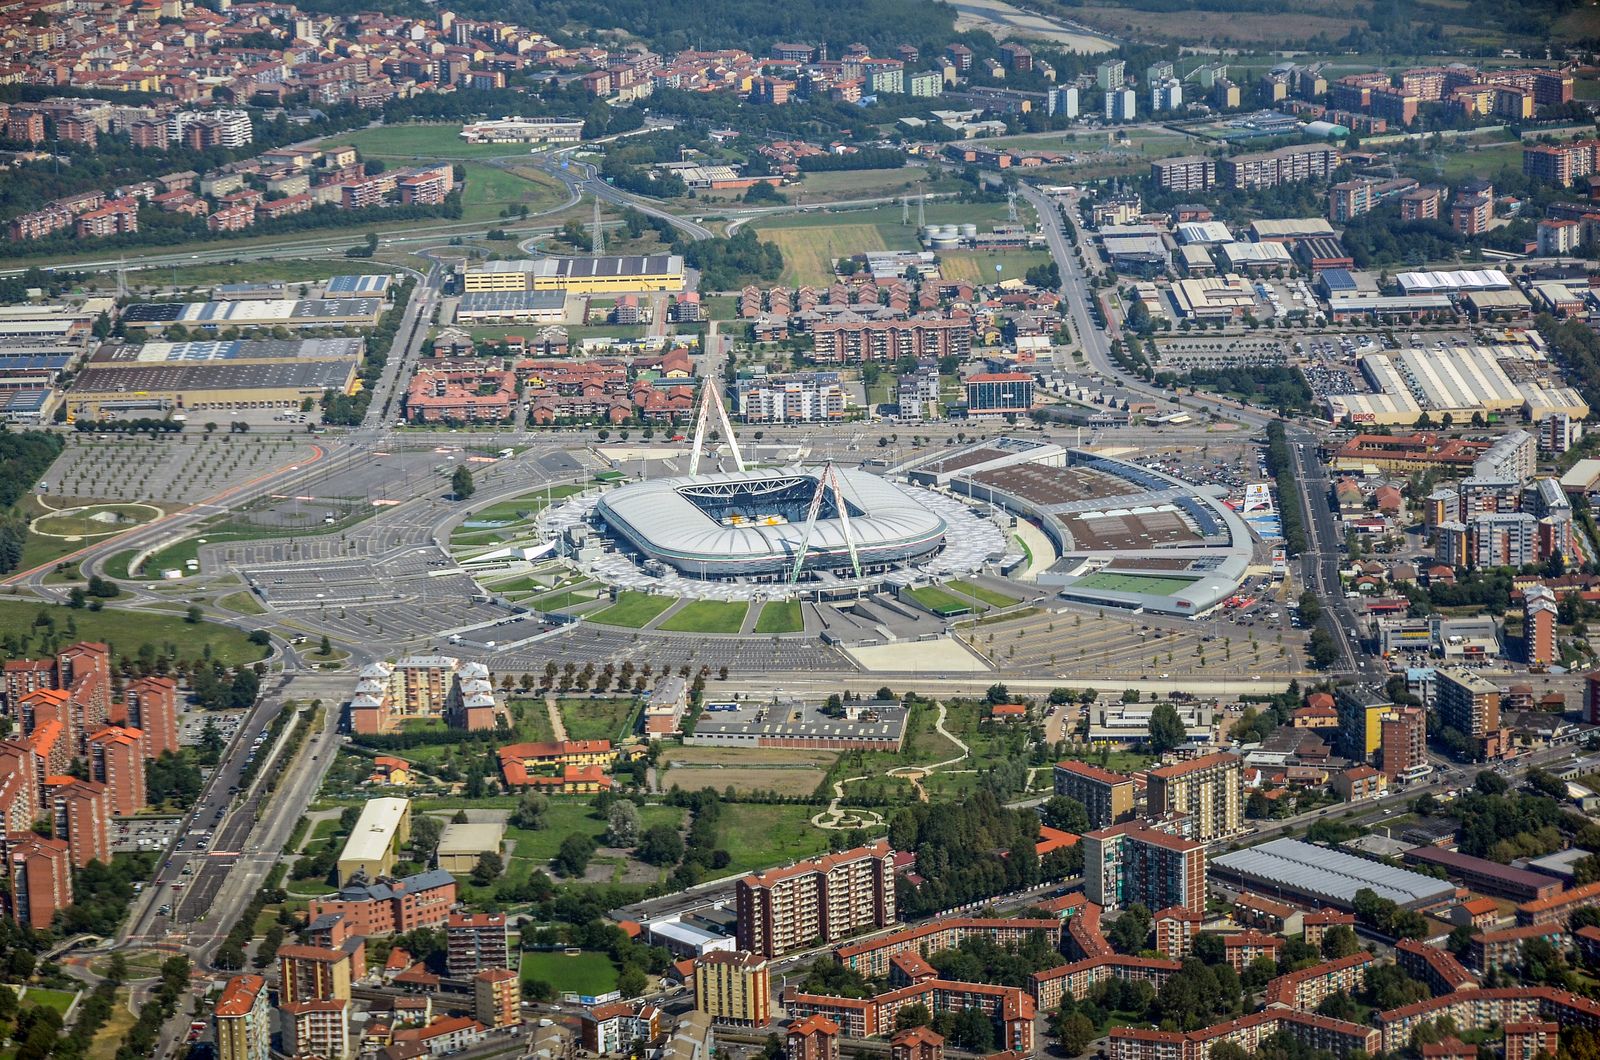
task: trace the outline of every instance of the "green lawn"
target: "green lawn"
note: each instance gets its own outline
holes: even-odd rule
[[[590,951],[568,956],[564,951],[538,951],[522,953],[520,975],[524,982],[535,980],[548,982],[559,992],[570,992],[585,996],[598,996],[616,989],[618,969],[607,955]]]
[[[1101,571],[1082,578],[1078,583],[1080,587],[1107,591],[1141,593],[1156,595],[1172,595],[1193,585],[1196,579],[1189,577]]]
[[[731,861],[724,874],[758,870],[813,856],[828,849],[828,833],[811,825],[810,817],[816,813],[817,807],[744,804],[722,814],[717,825],[717,847],[729,851]]]
[[[761,634],[777,634],[803,631],[803,619],[800,602],[796,601],[771,601],[764,605],[754,626],[754,632]]]
[[[969,581],[959,580],[950,582],[950,587],[998,608],[1008,607],[1018,602],[1018,598]]]
[[[641,705],[633,696],[604,698],[560,698],[557,703],[568,738],[574,740],[609,740],[616,744],[635,728]]]
[[[709,600],[699,600],[687,604],[658,627],[663,630],[717,634],[735,634],[739,632],[748,610],[747,602],[728,602]]]
[[[57,639],[63,646],[67,643],[69,620],[77,625],[72,640],[110,643],[117,658],[134,655],[142,645],[178,645],[179,654],[188,658],[199,658],[204,648],[209,648],[213,660],[229,666],[258,661],[266,656],[268,649],[249,643],[243,631],[207,622],[190,624],[181,617],[106,608],[98,612],[10,601],[0,602],[0,637],[13,636],[32,640],[38,616],[44,615],[53,620]]]
[[[545,818],[548,827],[535,831],[513,827],[507,828],[507,835],[514,845],[511,867],[507,874],[517,874],[520,865],[520,875],[525,878],[533,868],[543,869],[556,854],[561,843],[568,834],[581,833],[599,840],[606,830],[606,821],[595,814],[588,798],[581,800],[558,796],[550,798]],[[684,808],[661,805],[648,805],[640,808],[642,829],[661,824],[667,824],[679,827],[685,822]],[[482,805],[478,803],[466,802],[461,805]]]
[[[641,628],[661,614],[674,603],[674,598],[658,596],[634,591],[622,591],[612,605],[587,616],[588,620],[602,624],[630,628]]]
[[[533,170],[510,171],[492,166],[468,162],[464,164],[465,182],[462,219],[466,221],[489,221],[499,218],[507,207],[526,206],[531,213],[538,213],[560,204],[565,199],[560,186],[548,178],[537,175]]]
[[[223,606],[242,614],[253,615],[261,615],[266,613],[266,609],[250,591],[242,591],[222,597],[218,602]]]
[[[998,280],[1023,279],[1030,268],[1048,263],[1051,259],[1046,251],[1018,250],[991,251],[964,250],[939,252],[941,275],[948,280],[961,280],[979,284],[992,283]]]
[[[910,595],[919,603],[941,617],[945,617],[970,612],[975,608],[970,603],[937,586],[925,586],[910,590]]]
[[[405,159],[409,160],[440,158],[462,159],[527,155],[531,149],[529,145],[505,144],[470,144],[460,138],[461,124],[397,124],[337,135],[324,141],[324,146],[353,145],[364,157]]]
[[[29,987],[21,1003],[53,1010],[58,1013],[65,1013],[77,995],[75,992],[37,987]]]
[[[513,699],[508,702],[515,717],[520,719],[517,726],[518,738],[530,742],[549,742],[554,740],[554,733],[550,723],[548,711],[542,699]]]

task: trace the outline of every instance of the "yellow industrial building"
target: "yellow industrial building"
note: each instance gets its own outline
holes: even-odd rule
[[[409,839],[411,830],[409,800],[404,798],[379,798],[367,802],[341,853],[337,863],[338,884],[344,887],[358,872],[371,881],[389,875],[395,863],[397,850]]]
[[[676,292],[684,291],[685,271],[683,258],[678,255],[552,257],[519,261],[496,261],[468,267],[461,273],[463,293],[490,292],[556,291],[589,294]]]

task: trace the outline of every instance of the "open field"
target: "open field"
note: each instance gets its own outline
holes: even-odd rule
[[[1253,45],[1303,42],[1320,34],[1334,41],[1347,35],[1353,27],[1366,27],[1363,19],[1328,14],[1328,7],[1304,2],[1289,2],[1281,10],[1254,12],[1183,10],[1141,10],[1134,7],[1095,3],[1073,8],[1071,17],[1103,32],[1133,36],[1143,40],[1179,41],[1189,45]]]
[[[524,878],[535,868],[543,869],[556,854],[563,839],[570,833],[581,833],[600,841],[608,826],[603,817],[597,815],[587,799],[580,801],[562,797],[552,797],[545,816],[548,827],[535,831],[512,827],[507,829],[507,837],[515,844],[508,874],[511,878]],[[687,813],[683,808],[660,805],[648,805],[640,808],[642,830],[661,824],[681,826]],[[481,801],[465,805],[482,805]]]
[[[910,594],[916,601],[936,614],[946,616],[970,611],[975,608],[966,601],[937,586],[925,586],[910,590]]]
[[[77,996],[76,992],[38,987],[29,987],[22,1001],[24,1005],[31,1005],[52,1010],[58,1013],[65,1013]]]
[[[127,988],[119,988],[108,1020],[95,1033],[85,1055],[87,1060],[113,1060],[117,1055],[128,1032],[135,1025],[136,1017],[128,1008]]]
[[[47,617],[63,638],[70,618],[76,625],[76,640],[110,643],[116,658],[134,655],[142,644],[177,646],[184,657],[197,658],[209,647],[211,659],[229,666],[255,662],[265,657],[267,649],[250,643],[242,631],[206,622],[190,624],[181,617],[107,608],[98,612],[7,601],[0,604],[0,638],[14,636],[25,642],[32,639],[38,630],[36,620],[41,614]]]
[[[1046,251],[1008,250],[999,252],[964,250],[962,251],[939,251],[941,275],[948,280],[961,280],[975,284],[992,283],[998,280],[1023,278],[1028,269],[1049,263],[1051,257]]]
[[[469,159],[527,155],[531,149],[530,145],[506,144],[469,144],[460,138],[461,124],[400,124],[366,129],[331,137],[324,143],[330,146],[345,144],[353,145],[364,158],[407,159]]]
[[[815,768],[743,768],[735,766],[726,768],[706,767],[675,767],[662,775],[662,783],[669,789],[674,786],[688,790],[711,788],[720,792],[730,787],[741,793],[770,791],[782,796],[807,796],[813,794],[826,776],[826,770]]]
[[[810,818],[818,809],[810,806],[777,806],[742,804],[734,811],[726,812],[718,819],[717,846],[730,852],[731,861],[726,871],[730,874],[765,868],[813,856],[826,850],[828,846],[827,832],[810,825]]]
[[[750,606],[745,602],[727,602],[707,600],[690,602],[657,627],[669,631],[721,634],[738,634]]]
[[[570,992],[585,996],[596,996],[610,992],[616,988],[618,969],[604,953],[584,952],[572,955],[557,950],[522,953],[519,975],[523,981],[543,981],[551,984],[559,992]]]
[[[491,221],[501,217],[507,207],[526,206],[532,214],[560,204],[566,197],[559,183],[533,170],[523,170],[516,173],[488,165],[465,163],[466,176],[462,221]]]
[[[1018,598],[969,581],[952,581],[949,586],[967,595],[973,597],[998,608],[1007,607],[1018,602]]]
[[[777,243],[783,254],[784,268],[780,281],[790,285],[810,284],[821,285],[827,284],[834,274],[832,263],[840,257],[871,251],[892,249],[885,241],[878,227],[870,224],[841,224],[823,229],[791,229],[787,228],[764,230],[760,233],[763,240]]]
[[[633,696],[606,698],[563,698],[556,701],[568,738],[574,740],[607,740],[617,743],[636,727],[638,713],[643,707]]]
[[[906,193],[919,194],[930,186],[928,169],[920,166],[909,166],[896,169],[878,169],[807,173],[799,185],[783,189],[793,202],[827,201],[833,199],[850,199]]]
[[[800,605],[797,601],[769,601],[763,607],[755,623],[754,632],[761,634],[775,634],[799,632],[803,629],[803,618]]]
[[[663,751],[662,761],[674,767],[749,767],[778,766],[827,768],[838,758],[838,751],[805,748],[674,746]]]
[[[615,603],[588,616],[588,620],[601,624],[632,628],[641,628],[665,611],[675,601],[670,597],[656,596],[633,591],[624,591],[619,594]]]
[[[1415,169],[1434,178],[1455,181],[1475,176],[1490,179],[1503,170],[1520,171],[1522,163],[1522,144],[1512,142],[1460,151],[1439,151],[1428,157],[1419,158],[1413,165]]]

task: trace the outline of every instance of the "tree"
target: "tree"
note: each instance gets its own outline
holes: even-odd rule
[[[1148,908],[1140,903],[1131,903],[1122,912],[1106,933],[1108,941],[1120,952],[1126,954],[1136,954],[1144,948],[1152,925],[1152,916]]]
[[[513,827],[529,830],[541,830],[548,826],[545,817],[549,805],[547,797],[530,792],[524,795],[509,817],[509,822]]]
[[[594,841],[590,836],[575,832],[566,836],[560,845],[553,865],[560,874],[569,878],[581,877],[586,871],[590,860],[596,848]]]
[[[1353,928],[1348,925],[1335,925],[1325,932],[1322,942],[1322,955],[1331,960],[1351,956],[1360,951],[1360,942]]]
[[[202,609],[197,605],[190,605],[185,612],[185,622],[189,624],[197,624],[202,621],[203,614]]]
[[[904,1006],[897,1012],[895,1025],[897,1030],[928,1026],[933,1018],[927,1005],[920,1003]]]
[[[649,864],[663,866],[674,864],[684,856],[684,843],[676,828],[672,826],[663,824],[651,827],[643,833],[636,852],[639,858]]]
[[[1186,728],[1173,705],[1169,703],[1157,704],[1151,714],[1148,744],[1157,755],[1179,746],[1187,740]]]
[[[332,647],[330,638],[325,634],[321,638],[319,645],[318,654],[325,658],[332,655]]]
[[[630,964],[623,967],[618,977],[618,991],[626,998],[640,997],[648,988],[649,983],[647,976],[637,965]]]
[[[1485,771],[1478,774],[1474,783],[1475,790],[1483,795],[1492,796],[1501,796],[1510,788],[1509,782],[1502,776],[1490,771]]]
[[[483,851],[479,856],[471,874],[472,883],[481,887],[488,887],[500,876],[504,869],[503,859],[496,851]]]
[[[1081,834],[1090,830],[1090,824],[1087,812],[1082,803],[1069,797],[1057,795],[1051,798],[1044,804],[1042,818],[1044,824],[1049,827],[1077,834]]]
[[[419,861],[425,862],[431,859],[437,848],[443,827],[438,818],[420,812],[413,818],[410,841],[411,846]]]
[[[1079,1056],[1084,1054],[1095,1035],[1095,1025],[1081,1012],[1075,1012],[1062,1023],[1060,1039],[1062,1049],[1070,1056]]]
[[[612,805],[608,814],[608,827],[606,835],[607,846],[618,847],[631,847],[637,842],[641,823],[638,809],[634,803],[626,799],[620,799]]]
[[[463,464],[457,467],[451,478],[451,490],[456,500],[463,501],[470,499],[475,491],[474,479],[470,468]]]

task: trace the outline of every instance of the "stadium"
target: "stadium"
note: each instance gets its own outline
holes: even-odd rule
[[[941,548],[948,522],[901,487],[863,471],[845,468],[809,469],[794,467],[679,477],[624,486],[602,496],[595,506],[595,520],[650,562],[668,565],[687,577],[790,581],[826,575],[868,575],[919,559]]]

